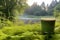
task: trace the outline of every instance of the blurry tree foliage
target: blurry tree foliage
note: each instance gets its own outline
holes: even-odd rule
[[[44,4],[43,2],[42,6],[37,5],[37,3],[35,3],[30,7],[26,8],[25,13],[24,11],[25,15],[29,15],[40,16],[44,16],[48,15],[45,9]]]
[[[60,15],[60,2],[54,9],[54,15],[55,17],[59,17]]]
[[[12,21],[16,15],[16,12],[15,14],[14,10],[18,12],[19,13],[24,11],[22,10],[26,7],[27,3],[26,5],[26,0],[0,0],[0,12],[4,13],[1,15],[4,15],[5,18],[11,20]]]

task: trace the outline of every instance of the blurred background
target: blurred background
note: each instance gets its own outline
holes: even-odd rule
[[[46,17],[51,18],[56,18],[55,26],[54,30],[55,34],[51,36],[53,36],[54,37],[50,40],[60,40],[60,0],[0,0],[0,40],[44,40],[44,39],[46,35],[42,35],[41,24],[41,18],[48,18]]]

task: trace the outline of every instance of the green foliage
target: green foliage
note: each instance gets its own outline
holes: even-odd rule
[[[54,15],[55,17],[59,17],[60,15],[60,2],[54,9]]]
[[[20,26],[13,25],[11,26],[7,26],[3,27],[0,31],[0,39],[3,40],[44,40],[44,36],[42,35],[40,35],[41,29],[40,24],[29,24],[25,25],[27,24],[23,24]],[[13,26],[14,26],[14,27],[13,28]]]
[[[2,16],[3,14],[5,18],[11,20],[11,21],[14,20],[14,17],[17,16],[14,10],[15,10],[20,13],[21,12],[23,11],[27,4],[26,5],[26,0],[0,0],[0,11],[2,12]]]
[[[38,16],[44,16],[48,15],[48,14],[45,9],[42,8],[44,8],[44,4],[42,4],[42,7],[38,5],[35,3],[30,7],[26,8],[25,12],[23,12],[27,15],[31,15]]]
[[[0,30],[0,40],[2,40],[6,38],[8,36],[1,31],[3,30]]]
[[[11,23],[13,22],[7,21],[5,22],[10,25],[4,26],[4,27],[0,29],[0,40],[44,40],[45,36],[46,35],[42,35],[41,32],[42,32],[40,23],[30,24],[19,23],[21,24],[19,25]],[[60,35],[59,37],[56,33],[60,33],[60,31],[59,27],[57,27],[59,28],[55,27],[55,34],[51,36],[53,36],[54,37],[50,40],[54,39],[55,40],[55,39],[59,40],[60,38],[59,39]],[[55,23],[58,25],[58,22]],[[56,36],[57,36],[57,37],[56,38]]]
[[[60,34],[57,34],[53,35],[53,36],[52,40],[60,40]]]

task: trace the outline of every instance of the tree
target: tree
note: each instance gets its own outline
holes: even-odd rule
[[[12,21],[13,20],[15,15],[14,10],[16,10],[20,12],[21,12],[21,11],[27,4],[26,5],[26,0],[0,0],[0,11],[4,13],[2,14],[5,15],[5,18],[11,20]]]
[[[46,3],[42,2],[41,6],[44,11],[45,9],[45,4]]]
[[[37,5],[37,3],[34,3],[31,7],[27,8],[24,13],[28,15],[40,16],[44,16],[48,14],[46,11],[47,10],[42,9],[41,6]]]
[[[54,15],[53,11],[54,13],[54,8],[56,7],[58,3],[57,0],[52,0],[52,1],[49,7],[48,8],[48,15],[53,16]]]
[[[55,17],[59,17],[60,15],[60,2],[54,9],[54,15]]]

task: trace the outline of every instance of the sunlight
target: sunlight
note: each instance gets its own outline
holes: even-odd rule
[[[38,5],[41,5],[42,2],[45,2],[45,4],[50,4],[52,0],[28,0],[27,2],[30,7],[34,2],[37,2]]]
[[[46,6],[47,4],[51,5],[49,4],[53,1],[51,0],[27,0],[28,5],[30,6],[35,2],[37,2],[38,5],[41,5],[42,2],[45,2]]]

